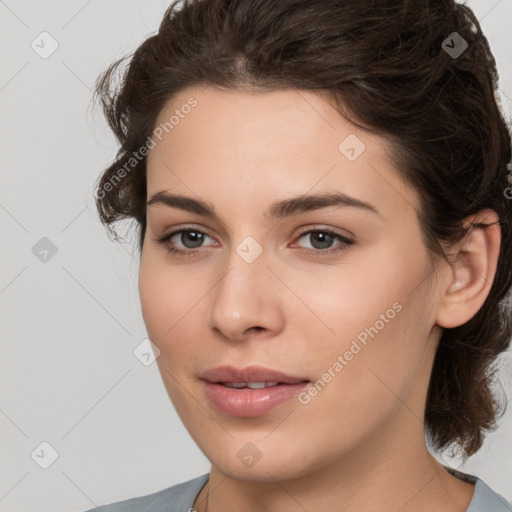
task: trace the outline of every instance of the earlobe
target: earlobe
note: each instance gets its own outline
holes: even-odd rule
[[[499,224],[499,219],[495,211],[487,209],[465,219],[465,226],[472,222],[474,226],[468,233],[451,251],[451,271],[448,285],[441,300],[436,319],[437,324],[445,328],[452,328],[462,325],[471,319],[478,311],[485,301],[491,288],[496,271],[501,239],[501,232]]]

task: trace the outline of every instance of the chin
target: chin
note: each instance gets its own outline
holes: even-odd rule
[[[240,434],[226,435],[222,441],[214,443],[207,433],[195,439],[197,445],[215,468],[224,475],[239,480],[261,482],[285,481],[305,477],[323,467],[326,462],[326,457],[317,450],[309,442],[308,453],[301,448],[302,442],[277,436],[273,439],[266,438],[268,431],[262,435]]]

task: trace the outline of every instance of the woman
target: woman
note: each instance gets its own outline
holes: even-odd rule
[[[466,458],[477,452],[503,410],[503,397],[492,392],[494,362],[511,340],[512,220],[508,187],[511,139],[494,95],[497,81],[495,62],[472,10],[451,0],[421,1],[200,0],[169,6],[158,32],[137,49],[118,89],[113,87],[120,60],[105,72],[96,86],[108,120],[121,145],[116,161],[100,176],[96,197],[101,220],[107,226],[122,218],[134,218],[140,229],[139,289],[144,320],[168,394],[189,433],[211,463],[211,472],[154,494],[100,507],[104,511],[360,511],[500,512],[512,509],[506,500],[474,475],[463,474],[440,464],[427,449],[425,434],[435,450],[456,447]]]

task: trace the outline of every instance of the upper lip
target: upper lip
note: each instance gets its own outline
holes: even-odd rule
[[[232,366],[220,366],[207,370],[201,374],[200,378],[212,383],[229,382],[239,383],[256,382],[275,382],[289,384],[293,384],[308,381],[308,379],[288,375],[282,372],[259,366],[249,366],[243,369],[239,369]]]

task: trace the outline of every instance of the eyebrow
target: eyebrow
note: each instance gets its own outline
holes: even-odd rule
[[[366,211],[372,212],[382,217],[382,216],[376,207],[369,203],[352,197],[341,192],[334,192],[318,194],[297,196],[274,202],[264,215],[271,218],[283,218],[301,213],[334,206],[338,207],[349,206],[356,207]],[[149,206],[160,204],[173,208],[181,209],[186,211],[210,218],[219,220],[213,205],[205,201],[181,195],[172,194],[162,191],[153,195],[146,204]]]

